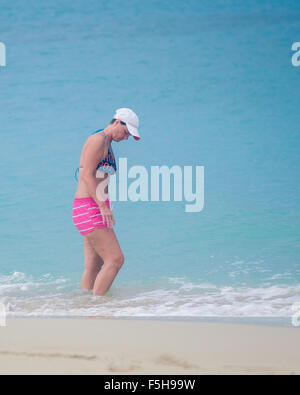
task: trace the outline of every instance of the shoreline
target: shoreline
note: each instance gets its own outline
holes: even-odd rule
[[[170,321],[111,319],[69,319],[7,318],[7,327],[0,327],[0,358],[1,374],[97,374],[101,375],[120,374],[231,374],[300,374],[300,330],[294,327],[288,328],[246,324]]]
[[[229,324],[242,325],[249,325],[284,328],[297,328],[297,326],[293,325],[291,317],[203,317],[181,316],[140,316],[135,317],[131,316],[83,316],[51,315],[47,316],[47,315],[40,316],[36,315],[31,316],[25,315],[20,315],[16,316],[10,316],[6,319],[13,320],[18,319],[22,320],[26,319],[31,320],[37,319],[38,320],[48,319],[59,320],[72,320],[76,319],[81,320],[111,320],[132,321],[177,322],[200,323],[206,324],[207,323]],[[300,321],[298,327],[300,328]]]

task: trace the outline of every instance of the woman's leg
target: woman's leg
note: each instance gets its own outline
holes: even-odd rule
[[[84,237],[83,235],[84,243],[85,265],[85,270],[82,278],[81,285],[82,289],[92,290],[94,288],[94,284],[97,276],[103,264],[103,260],[97,253],[88,239],[86,235]]]
[[[101,270],[98,274],[94,285],[93,294],[100,296],[104,295],[109,289],[118,272],[122,266],[124,262],[124,256],[122,252],[114,231],[112,228],[97,228],[91,232],[86,235],[88,239],[98,255],[102,257],[104,264],[103,268]]]

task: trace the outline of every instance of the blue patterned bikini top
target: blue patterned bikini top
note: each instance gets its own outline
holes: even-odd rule
[[[98,164],[96,170],[102,170],[102,171],[111,175],[116,173],[117,169],[115,158],[113,153],[109,146],[106,134],[105,133],[103,128],[92,133],[91,135],[95,134],[102,131],[105,137],[108,149],[108,153],[106,157]],[[79,171],[79,168],[83,168],[83,166],[80,166],[76,169],[75,174],[75,178],[77,182],[78,180],[77,175]]]

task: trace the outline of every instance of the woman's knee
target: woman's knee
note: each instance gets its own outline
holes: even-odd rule
[[[125,260],[124,256],[122,253],[115,256],[110,258],[111,259],[107,259],[107,264],[110,265],[119,270],[123,265]]]

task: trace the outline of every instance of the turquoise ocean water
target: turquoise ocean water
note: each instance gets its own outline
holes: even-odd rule
[[[6,305],[9,316],[53,316],[132,317],[198,319],[217,317],[230,320],[237,318],[284,319],[288,322],[300,297],[299,124],[300,67],[292,66],[292,44],[300,40],[300,3],[296,1],[201,1],[193,0],[153,1],[53,0],[49,2],[33,0],[12,2],[0,0],[0,41],[6,44],[7,66],[0,68],[0,154],[1,169],[0,210],[0,301]],[[84,259],[82,237],[72,223],[72,206],[76,185],[74,176],[83,143],[92,131],[106,127],[118,107],[130,107],[139,115],[141,140],[137,142],[132,139],[112,144],[116,158],[126,157],[129,166],[205,166],[205,206],[200,213],[185,213],[185,202],[114,202],[115,230],[125,257],[125,263],[108,294],[100,298],[79,289]]]

